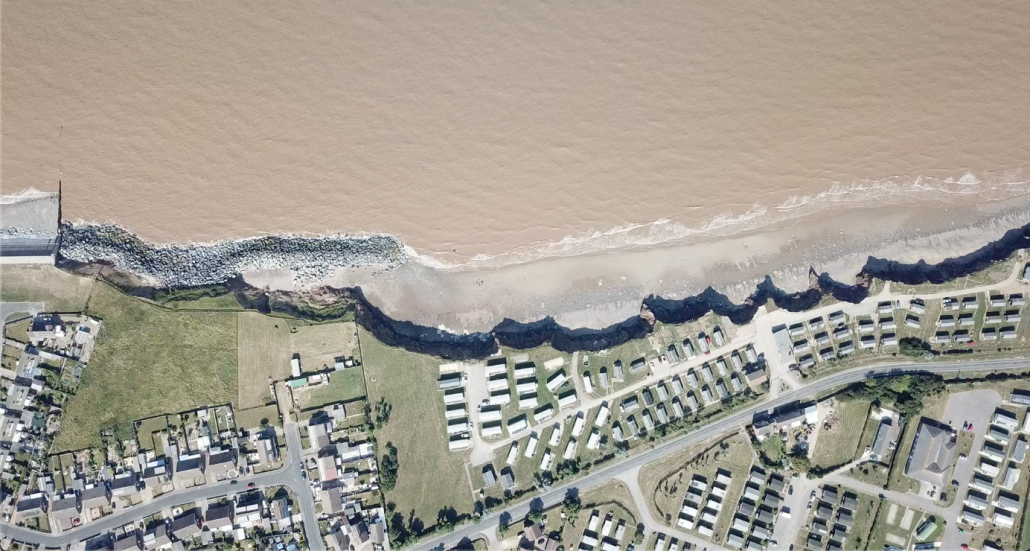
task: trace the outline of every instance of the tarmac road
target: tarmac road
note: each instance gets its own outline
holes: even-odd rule
[[[733,428],[750,423],[755,413],[772,409],[803,399],[809,398],[824,391],[870,378],[909,373],[951,374],[964,372],[977,373],[1015,369],[1025,369],[1030,367],[1030,359],[1004,359],[934,364],[930,363],[894,362],[857,368],[833,374],[817,380],[801,388],[781,395],[775,399],[750,406],[679,437],[671,439],[650,449],[621,461],[593,471],[582,478],[556,486],[546,492],[508,507],[505,511],[492,514],[483,518],[479,524],[471,524],[460,527],[450,533],[425,540],[412,548],[416,551],[451,548],[465,538],[474,539],[477,534],[496,529],[500,514],[509,514],[513,524],[528,515],[530,501],[541,499],[547,508],[561,504],[568,489],[576,489],[581,492],[601,484],[623,472],[654,461],[667,455],[679,452],[697,443],[705,441]]]
[[[527,516],[531,500],[541,499],[546,507],[560,504],[569,489],[585,490],[602,483],[627,470],[635,468],[714,437],[730,429],[749,424],[755,413],[775,408],[841,386],[873,377],[897,374],[929,372],[938,374],[973,373],[1030,368],[1030,359],[1004,359],[934,364],[930,363],[894,362],[844,371],[818,379],[803,388],[786,393],[772,400],[756,404],[618,462],[592,471],[582,478],[554,487],[545,493],[511,506],[505,511],[515,521]],[[286,486],[298,496],[307,540],[314,551],[324,551],[309,485],[301,476],[302,450],[298,426],[288,423],[285,427],[288,455],[284,466],[278,470],[238,478],[239,483],[233,487],[229,482],[213,483],[185,490],[169,492],[147,503],[119,511],[104,518],[58,534],[46,534],[0,522],[0,537],[9,537],[19,541],[51,548],[63,548],[71,544],[140,520],[165,508],[184,503],[218,497],[244,490],[241,484],[254,483],[257,487]],[[477,524],[463,526],[450,533],[426,540],[415,546],[415,550],[444,549],[481,532],[495,530],[501,513],[493,513]]]
[[[288,455],[284,466],[278,470],[238,477],[235,486],[229,481],[208,484],[184,490],[178,490],[166,493],[146,503],[118,511],[99,520],[85,524],[59,534],[47,534],[15,526],[9,523],[0,523],[0,537],[9,537],[21,541],[53,548],[61,547],[105,533],[130,523],[137,523],[144,518],[176,505],[219,497],[244,491],[250,482],[260,488],[272,486],[286,486],[297,495],[304,524],[305,535],[311,549],[315,551],[324,551],[324,544],[320,535],[309,484],[300,476],[302,448],[297,424],[285,425]]]

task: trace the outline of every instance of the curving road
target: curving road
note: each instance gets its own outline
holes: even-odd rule
[[[778,407],[841,386],[873,377],[898,374],[928,372],[940,374],[973,373],[1028,368],[1030,363],[1027,359],[1004,359],[935,364],[931,363],[895,362],[857,368],[830,375],[768,401],[755,404],[616,463],[592,471],[582,478],[554,487],[545,493],[520,502],[505,511],[514,519],[524,518],[528,514],[530,501],[539,498],[549,507],[559,504],[569,489],[585,490],[602,483],[620,474],[714,437],[730,429],[749,424],[755,413]],[[307,541],[313,551],[324,551],[325,547],[320,535],[310,487],[301,475],[303,450],[297,424],[288,424],[284,427],[288,451],[284,466],[274,471],[239,477],[235,486],[228,482],[210,483],[199,487],[169,492],[147,503],[119,511],[104,518],[58,534],[47,534],[15,526],[9,523],[0,523],[0,538],[8,538],[49,548],[63,548],[98,534],[106,533],[175,505],[214,498],[241,491],[240,484],[253,483],[258,487],[285,486],[298,496]],[[425,541],[415,546],[416,550],[441,549],[482,532],[492,531],[497,527],[499,512],[484,518],[480,524],[463,526],[452,532]]]
[[[727,430],[750,423],[755,413],[779,407],[842,386],[870,378],[909,373],[925,373],[950,374],[966,372],[977,373],[1030,368],[1030,359],[1002,359],[948,363],[893,362],[842,371],[816,380],[802,388],[785,393],[774,399],[753,405],[722,418],[621,461],[592,471],[584,477],[554,487],[543,494],[537,495],[509,507],[504,513],[509,513],[513,522],[523,518],[529,513],[529,505],[532,500],[541,499],[546,508],[561,504],[568,489],[576,489],[581,492],[611,479],[623,472],[643,465],[719,435]],[[448,548],[466,538],[474,539],[477,534],[495,530],[501,513],[494,513],[483,518],[480,524],[471,524],[461,527],[450,533],[426,540],[413,547],[417,551]]]
[[[285,464],[277,470],[237,478],[238,482],[235,486],[228,481],[208,484],[184,490],[176,490],[162,495],[146,503],[118,511],[99,520],[91,522],[58,534],[47,534],[0,522],[0,538],[9,538],[50,548],[65,547],[76,542],[109,532],[126,524],[135,523],[148,516],[177,505],[219,497],[243,491],[248,483],[253,483],[258,487],[285,486],[298,497],[306,540],[313,551],[324,551],[325,547],[321,537],[309,485],[301,476],[301,462],[302,450],[298,427],[294,424],[286,424],[285,429],[288,452]]]

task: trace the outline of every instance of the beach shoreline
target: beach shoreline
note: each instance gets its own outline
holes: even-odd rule
[[[546,318],[567,329],[602,330],[637,316],[647,299],[678,300],[699,295],[709,289],[739,305],[751,299],[759,286],[771,284],[785,293],[801,293],[818,286],[819,276],[844,286],[860,285],[871,261],[878,259],[905,264],[933,264],[972,253],[1002,238],[1008,231],[1030,225],[1030,198],[956,207],[893,205],[819,214],[805,219],[708,242],[545,259],[495,269],[455,270],[435,268],[407,255],[403,242],[389,236],[277,236],[195,245],[155,247],[114,226],[63,224],[62,260],[83,265],[100,262],[155,288],[184,288],[224,283],[236,277],[255,289],[301,295],[327,289],[352,289],[389,319],[459,334],[484,333],[507,321],[530,325]]]

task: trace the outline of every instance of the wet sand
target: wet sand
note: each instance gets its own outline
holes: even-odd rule
[[[643,297],[653,294],[672,299],[695,295],[710,286],[737,302],[745,300],[768,274],[776,285],[787,291],[805,290],[810,284],[810,270],[828,274],[841,283],[852,284],[870,256],[902,262],[937,262],[973,251],[1002,236],[1008,230],[1030,223],[1030,199],[1016,202],[943,210],[934,208],[888,207],[847,212],[792,224],[773,230],[700,244],[545,260],[494,270],[459,272],[434,269],[413,261],[385,272],[369,269],[341,270],[326,282],[333,286],[360,286],[369,300],[391,317],[429,326],[442,326],[455,332],[489,330],[505,318],[529,323],[551,315],[565,327],[602,328],[638,314]],[[295,288],[288,271],[247,277],[252,284],[287,289]]]

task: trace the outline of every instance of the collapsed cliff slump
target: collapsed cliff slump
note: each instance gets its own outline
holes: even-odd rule
[[[780,308],[796,313],[816,307],[827,295],[844,302],[857,303],[868,297],[870,283],[875,279],[914,285],[928,283],[939,284],[983,270],[996,262],[1008,259],[1019,250],[1030,247],[1030,228],[1029,224],[1009,231],[1002,238],[961,257],[947,259],[937,264],[922,262],[908,264],[870,257],[853,284],[838,282],[827,274],[810,273],[810,288],[791,293],[778,288],[768,276],[756,288],[749,298],[738,305],[711,287],[692,297],[674,300],[653,295],[644,299],[640,314],[603,329],[572,329],[562,326],[550,317],[528,323],[506,319],[488,332],[456,334],[391,318],[367,300],[360,288],[342,288],[323,287],[305,292],[267,291],[250,286],[238,275],[212,285],[159,288],[146,286],[137,274],[124,272],[115,263],[103,260],[84,262],[59,256],[57,266],[70,271],[100,278],[135,296],[155,300],[179,295],[231,293],[243,307],[266,313],[276,313],[317,321],[353,319],[385,344],[450,360],[484,359],[497,352],[500,346],[527,349],[548,344],[558,350],[566,352],[601,350],[645,337],[652,332],[655,322],[678,324],[696,320],[710,312],[726,317],[734,324],[749,324],[759,307],[770,300]]]

